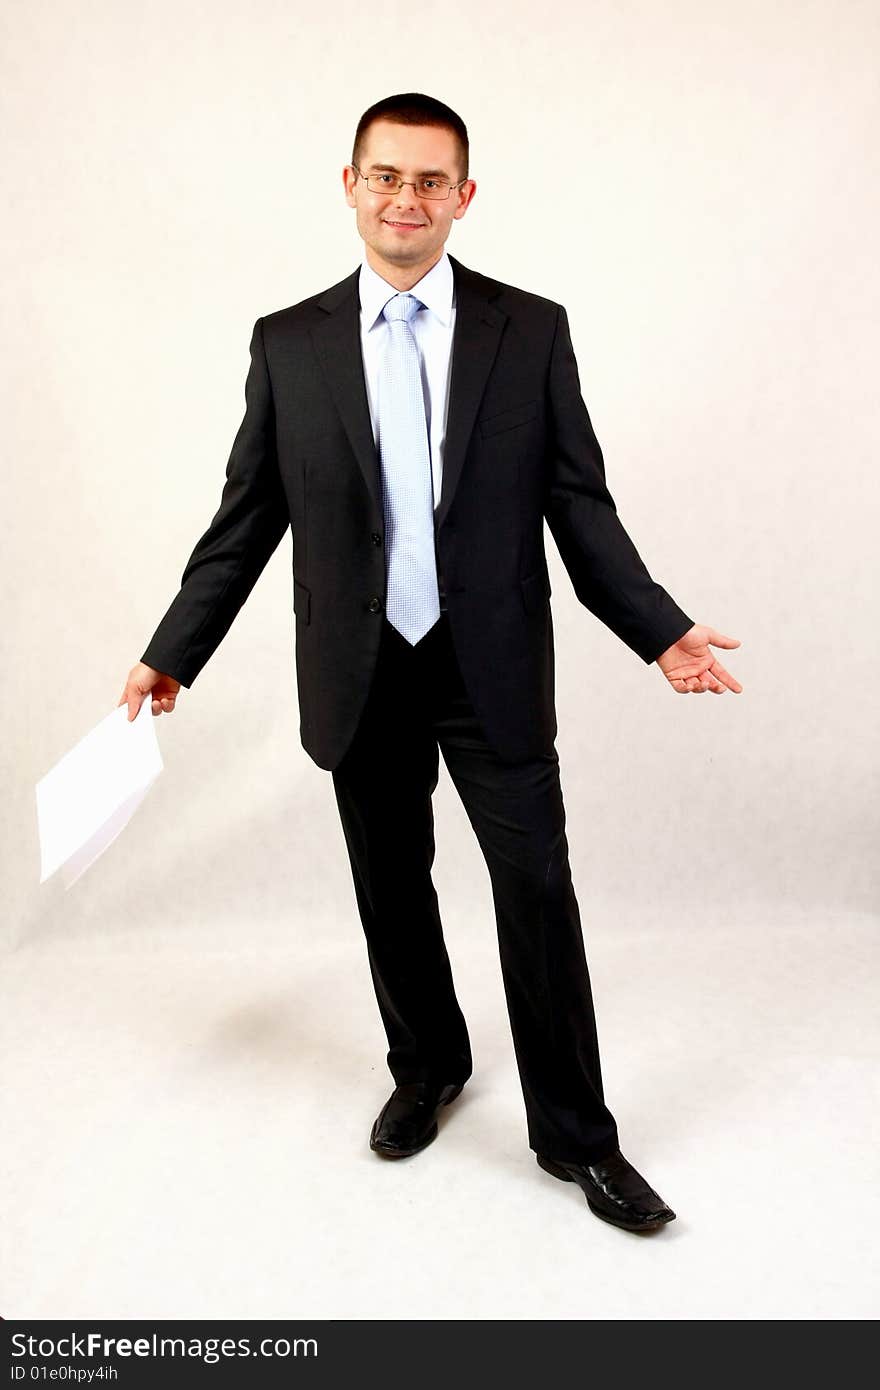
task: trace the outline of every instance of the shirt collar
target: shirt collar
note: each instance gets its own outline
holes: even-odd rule
[[[412,287],[410,292],[417,296],[439,319],[445,326],[450,322],[454,285],[454,277],[449,257],[444,249],[439,261]],[[363,324],[368,331],[374,327],[386,303],[398,291],[374,270],[369,264],[364,253],[361,266],[358,286]]]

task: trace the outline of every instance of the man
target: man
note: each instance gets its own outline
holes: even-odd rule
[[[434,851],[432,798],[442,755],[477,836],[491,878],[505,992],[532,1147],[542,1168],[561,1180],[579,1183],[594,1214],[628,1230],[653,1231],[675,1214],[620,1153],[615,1120],[604,1100],[590,983],[569,864],[555,735],[553,635],[542,523],[547,520],[579,600],[681,693],[741,689],[708,648],[739,643],[691,620],[650,576],[618,518],[580,387],[564,307],[469,270],[444,250],[453,221],[465,216],[477,186],[468,176],[468,131],[455,111],[422,93],[405,93],[380,101],[363,113],[342,181],[365,247],[361,266],[329,290],[257,320],[252,337],[244,420],[234,441],[219,509],[188,560],[178,593],[124,687],[131,719],[149,693],[154,714],[171,711],[221,641],[287,527],[291,526],[301,742],[318,765],[331,771],[395,1087],[373,1126],[369,1142],[377,1154],[394,1159],[419,1153],[438,1134],[437,1113],[457,1096],[473,1071],[467,1028],[456,999],[431,874]]]

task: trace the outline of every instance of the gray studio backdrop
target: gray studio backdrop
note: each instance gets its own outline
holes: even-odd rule
[[[243,413],[249,338],[255,318],[320,291],[354,270],[363,250],[341,187],[357,117],[373,100],[399,90],[426,90],[460,111],[469,128],[476,197],[446,246],[466,265],[566,304],[588,404],[620,514],[653,574],[691,615],[743,641],[722,657],[745,693],[680,697],[578,603],[548,532],[557,660],[558,739],[572,860],[610,1068],[617,1066],[619,960],[671,973],[667,951],[700,953],[690,997],[707,1018],[722,1011],[731,1048],[753,1015],[777,1019],[779,1047],[818,1028],[822,1045],[854,1058],[875,1046],[847,1020],[850,1000],[864,1002],[867,930],[876,905],[878,610],[874,580],[878,497],[878,10],[872,3],[537,3],[451,0],[442,7],[221,3],[204,7],[46,2],[10,8],[2,56],[3,323],[4,752],[2,941],[11,967],[30,951],[94,960],[187,948],[197,962],[216,952],[284,959],[276,1016],[297,1004],[296,1047],[345,1073],[370,1064],[381,1090],[384,1050],[330,778],[299,747],[288,534],[226,639],[172,716],[156,721],[166,769],[124,834],[71,891],[39,881],[34,782],[110,709],[177,588],[186,558],[218,506],[227,458]],[[479,1037],[512,1074],[488,880],[473,834],[440,763],[435,879],[466,1012],[487,1002]],[[323,1013],[322,973],[349,978],[350,1036],[341,1039]],[[663,1007],[662,984],[647,1026],[651,1049],[689,1020]],[[742,941],[755,993],[744,1002],[724,990]],[[798,941],[812,953],[807,997],[789,985]],[[671,1089],[674,1072],[658,1060],[652,1078]]]
[[[584,890],[649,910],[669,900],[703,933],[734,908],[867,912],[872,907],[878,608],[868,568],[877,533],[876,253],[876,10],[868,5],[572,6],[544,24],[531,4],[445,5],[372,28],[352,3],[306,18],[304,7],[266,4],[256,25],[237,4],[212,8],[223,43],[191,18],[178,42],[168,43],[176,8],[102,5],[83,27],[80,8],[64,1],[19,11],[4,46],[5,159],[4,502],[7,769],[3,838],[6,941],[42,933],[112,933],[203,921],[213,937],[256,933],[293,939],[302,926],[347,936],[356,926],[329,778],[298,747],[289,535],[281,544],[225,642],[159,732],[167,770],[124,836],[68,895],[55,882],[39,890],[33,782],[110,708],[176,588],[186,557],[217,505],[232,438],[241,418],[250,329],[257,316],[310,295],[354,269],[362,250],[340,183],[358,114],[380,95],[414,86],[446,99],[468,122],[477,195],[447,245],[467,265],[566,303],[583,385],[620,513],[654,574],[692,615],[742,639],[740,651],[720,654],[746,686],[744,695],[679,697],[578,604],[548,533],[557,645],[559,742],[574,858]],[[437,875],[452,906],[487,900],[484,871],[465,819],[440,783]],[[382,64],[364,61],[379,38]]]

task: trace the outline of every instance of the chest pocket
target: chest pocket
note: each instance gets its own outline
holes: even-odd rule
[[[513,407],[489,416],[479,417],[478,422],[480,433],[484,438],[516,427],[526,423],[537,415],[538,402],[534,400]]]

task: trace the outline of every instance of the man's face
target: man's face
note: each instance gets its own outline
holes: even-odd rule
[[[463,217],[477,186],[472,179],[453,189],[445,200],[418,197],[409,182],[396,193],[374,193],[350,164],[343,171],[347,203],[356,210],[357,230],[366,244],[368,262],[381,274],[384,266],[401,271],[422,269],[423,273],[440,258],[453,221]],[[428,173],[455,185],[462,177],[457,142],[451,130],[429,126],[410,126],[379,119],[371,124],[359,162],[361,173],[395,172],[409,181]]]

